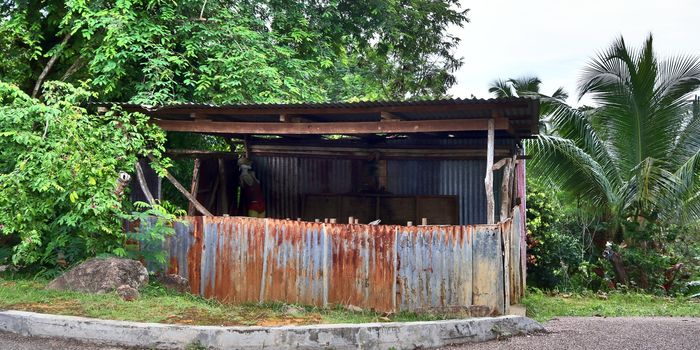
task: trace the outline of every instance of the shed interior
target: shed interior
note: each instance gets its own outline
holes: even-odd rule
[[[488,100],[474,99],[429,100],[406,102],[359,102],[353,103],[221,105],[184,104],[156,107],[120,103],[123,110],[148,114],[153,122],[170,133],[197,133],[222,137],[230,147],[225,151],[171,148],[166,151],[171,158],[192,160],[191,181],[179,181],[171,174],[168,180],[177,182],[189,203],[189,215],[248,216],[254,191],[241,188],[241,158],[248,159],[260,184],[266,217],[307,221],[369,223],[380,219],[380,224],[422,225],[457,225],[490,223],[502,213],[508,213],[520,200],[516,190],[515,167],[525,167],[521,140],[537,134],[539,105],[537,100],[525,98],[501,98]],[[132,199],[146,201],[163,197],[160,180],[148,166],[148,159],[139,162],[143,175],[132,184]],[[112,103],[98,104],[98,109]]]

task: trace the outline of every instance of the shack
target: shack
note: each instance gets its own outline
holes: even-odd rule
[[[340,304],[387,312],[412,311],[467,310],[478,316],[509,313],[509,306],[519,302],[525,288],[525,157],[522,140],[538,133],[539,101],[526,98],[500,98],[496,99],[454,99],[389,102],[209,105],[183,104],[156,107],[122,104],[123,110],[143,112],[165,131],[212,134],[224,137],[231,145],[230,153],[187,149],[168,149],[169,156],[195,158],[191,183],[182,185],[172,175],[167,176],[191,202],[186,224],[176,224],[177,234],[168,241],[169,271],[189,279],[194,293],[232,303],[274,301],[325,306]],[[146,161],[138,163],[133,198],[159,198],[160,180],[150,172]]]

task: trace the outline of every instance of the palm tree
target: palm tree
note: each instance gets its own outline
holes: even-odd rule
[[[579,85],[579,99],[585,96],[592,98],[594,107],[586,109],[575,109],[556,99],[549,99],[551,133],[539,136],[528,144],[528,151],[533,154],[532,168],[535,173],[549,178],[593,208],[600,210],[610,225],[609,232],[619,240],[630,240],[623,223],[630,222],[644,226],[647,222],[664,223],[679,223],[697,221],[700,217],[700,188],[698,178],[700,163],[700,117],[697,101],[694,109],[690,97],[700,86],[700,58],[691,56],[680,56],[662,59],[654,55],[652,35],[648,36],[641,49],[628,48],[623,38],[619,38],[608,48],[591,61],[584,70]]]
[[[540,89],[542,83],[539,78],[531,76],[525,76],[518,78],[513,78],[505,80],[499,79],[495,80],[489,88],[489,92],[500,98],[509,97],[526,97],[540,99],[540,114],[541,118],[540,125],[540,131],[547,133],[550,127],[546,117],[552,113],[554,106],[564,103],[569,96],[563,87],[559,87],[552,95],[541,94]]]

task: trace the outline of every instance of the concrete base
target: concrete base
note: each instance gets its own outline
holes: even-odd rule
[[[0,312],[0,330],[29,336],[65,338],[100,344],[163,349],[180,348],[195,344],[210,349],[253,349],[276,348],[317,349],[407,349],[424,348],[483,341],[514,335],[543,331],[543,326],[533,320],[519,316],[508,316],[439,321],[351,324],[269,327],[234,327],[192,326],[128,322],[42,314],[17,311]]]

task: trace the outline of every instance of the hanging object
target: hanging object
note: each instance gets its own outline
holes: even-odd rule
[[[243,204],[247,211],[248,217],[256,217],[260,218],[265,217],[265,206],[264,195],[260,181],[256,177],[254,171],[252,171],[252,161],[247,158],[243,157],[238,160],[238,164],[240,169],[240,183],[242,199],[241,203]]]

